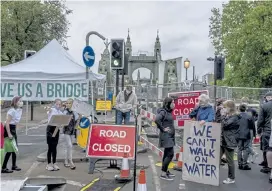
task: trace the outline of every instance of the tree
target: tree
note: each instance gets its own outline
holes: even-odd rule
[[[23,59],[25,50],[34,50],[38,51],[43,47],[50,41],[55,38],[62,44],[66,42],[65,38],[68,31],[69,22],[66,17],[69,14],[73,12],[67,8],[64,1],[47,1],[43,3],[36,1],[2,1],[1,4],[1,59],[2,65],[6,65]]]
[[[271,33],[272,29],[272,1],[229,1],[228,3],[223,5],[222,15],[218,14],[219,10],[215,11],[215,9],[212,10],[213,15],[210,20],[210,31],[212,31],[211,39],[216,51],[223,50],[224,53],[227,59],[226,66],[227,67],[225,77],[221,84],[235,86],[258,87],[272,87],[271,81],[272,71],[272,37]],[[219,39],[220,43],[214,39]]]

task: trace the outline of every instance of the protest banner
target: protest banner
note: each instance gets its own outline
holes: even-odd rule
[[[112,109],[111,101],[109,100],[103,101],[105,100],[97,100],[96,103],[96,111],[111,111]]]
[[[52,115],[52,118],[51,116],[49,123],[48,121],[48,125],[52,126],[56,126],[55,131],[53,133],[52,137],[55,137],[57,133],[59,128],[65,126],[67,126],[72,118],[72,115]]]
[[[127,153],[129,159],[134,159],[135,151],[135,126],[123,125],[117,125],[97,124],[92,124],[90,128],[88,140],[87,151],[87,157],[95,158],[118,159],[122,159],[125,153]]]
[[[87,117],[91,115],[93,111],[93,106],[89,104],[84,102],[77,99],[74,99],[73,104],[71,110],[83,115]]]
[[[218,186],[219,184],[220,148],[221,125],[217,123],[207,123],[202,126],[196,121],[185,121],[184,135],[183,144],[183,168],[182,179],[194,182],[211,185]]]
[[[22,96],[25,101],[53,101],[58,98],[62,100],[66,100],[69,98],[79,98],[83,101],[88,101],[88,96],[89,88],[88,84],[86,80],[76,81],[38,81],[40,80],[34,81],[30,81],[2,80],[0,85],[1,87],[1,99],[6,101],[10,100],[17,95]]]
[[[194,108],[195,108],[198,103],[198,97],[202,94],[207,94],[208,96],[208,91],[206,90],[200,90],[202,91],[197,91],[179,92],[174,92],[168,93],[168,97],[173,97],[175,98],[174,102],[175,104],[175,108],[174,108],[172,113],[174,120],[177,120],[178,122],[178,126],[184,126],[184,121],[186,120],[190,120],[189,115]]]

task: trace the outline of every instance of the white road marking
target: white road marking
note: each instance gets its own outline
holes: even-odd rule
[[[153,156],[149,155],[148,157],[150,162],[150,165],[152,169],[153,173],[153,178],[155,185],[156,191],[161,191],[161,189],[158,174],[157,176],[157,171],[155,165],[154,159]]]
[[[42,136],[42,137],[47,135],[27,135],[28,136],[41,137]]]
[[[18,143],[19,146],[29,146],[35,144],[33,143]]]
[[[27,171],[24,175],[26,177],[28,177],[35,168],[37,168],[40,163],[40,162],[35,161]]]
[[[74,186],[83,187],[86,185],[84,184],[82,184],[82,183],[70,180],[66,180],[66,183]],[[51,178],[54,176],[50,176],[40,175],[37,177],[44,178]]]
[[[185,184],[181,183],[183,184],[179,184],[179,189],[181,190],[185,190],[186,186],[185,188]]]

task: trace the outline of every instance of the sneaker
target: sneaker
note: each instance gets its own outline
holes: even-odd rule
[[[222,184],[231,184],[235,183],[235,180],[233,179],[228,178],[222,182],[224,183]]]
[[[170,177],[166,174],[165,175],[161,175],[160,178],[164,180],[171,181],[175,180],[174,179]]]
[[[257,158],[259,154],[257,153],[256,152],[253,156],[252,154],[251,163],[255,163],[255,161]]]
[[[46,170],[50,171],[54,171],[54,169],[52,165],[53,164],[47,164],[46,169]]]
[[[167,173],[167,176],[171,177],[175,177],[175,174],[173,174],[169,171],[167,171],[166,175]]]
[[[53,169],[56,171],[60,170],[60,169],[54,162],[53,167]]]
[[[265,173],[267,174],[271,172],[270,168],[264,167],[264,168],[260,170],[260,172]]]
[[[13,170],[10,170],[7,168],[3,169],[2,168],[1,173],[13,173]]]
[[[251,167],[247,166],[249,165],[244,165],[246,166],[243,166],[242,170],[251,170]]]
[[[75,170],[76,168],[76,167],[72,161],[70,163],[70,168],[71,170]]]
[[[70,167],[70,163],[69,165],[68,160],[65,160],[64,165],[66,167]]]
[[[20,169],[18,166],[14,166],[13,165],[12,170],[17,171],[21,171],[21,167]]]

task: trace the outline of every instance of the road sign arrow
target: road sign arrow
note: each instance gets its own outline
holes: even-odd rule
[[[87,61],[91,60],[89,59],[93,60],[94,58],[94,56],[90,56],[88,52],[85,52],[84,55],[84,59]]]
[[[86,123],[87,123],[89,119],[85,119],[85,121],[81,122],[80,121],[80,126],[83,127],[84,127]]]

